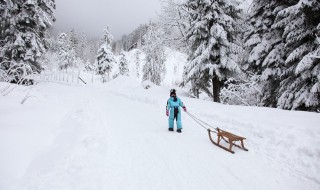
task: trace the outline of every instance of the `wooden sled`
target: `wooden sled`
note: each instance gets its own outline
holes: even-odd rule
[[[243,150],[248,151],[244,146],[243,140],[246,139],[246,138],[239,136],[217,128],[216,131],[214,131],[210,129],[208,129],[208,132],[210,140],[213,144],[229,152],[234,154],[236,152],[232,151],[232,147],[235,146]],[[221,139],[222,139],[227,143],[229,144],[229,148],[227,148],[221,145],[220,144]],[[211,134],[212,132],[216,133],[218,137],[217,142],[214,141]],[[233,142],[239,141],[241,142],[241,146],[238,145]]]

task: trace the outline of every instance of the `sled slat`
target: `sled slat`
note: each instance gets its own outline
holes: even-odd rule
[[[243,140],[246,139],[246,138],[236,135],[226,131],[222,130],[218,128],[217,129],[217,142],[214,141],[212,137],[211,132],[214,132],[210,129],[208,129],[208,132],[210,140],[213,144],[231,153],[234,153],[234,151],[232,151],[232,147],[235,146],[243,150],[247,151],[249,150],[244,147],[244,143]],[[225,147],[221,145],[220,144],[222,138],[225,142],[229,143],[229,148]],[[241,146],[238,145],[233,142],[240,141],[241,145]],[[227,137],[227,141],[226,139]]]

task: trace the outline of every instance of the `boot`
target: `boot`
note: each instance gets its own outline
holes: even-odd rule
[[[174,131],[173,128],[168,128],[169,131]]]
[[[177,129],[177,132],[180,133],[183,131],[181,129]]]

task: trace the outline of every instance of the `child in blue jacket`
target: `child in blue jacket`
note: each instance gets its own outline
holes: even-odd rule
[[[177,132],[181,133],[182,126],[181,119],[181,112],[180,107],[182,107],[184,111],[187,111],[186,108],[180,98],[177,97],[175,89],[171,89],[173,90],[170,90],[170,97],[167,102],[166,111],[166,115],[169,116],[169,131],[174,131],[174,120],[176,120],[177,130]]]

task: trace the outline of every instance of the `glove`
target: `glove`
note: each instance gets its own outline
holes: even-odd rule
[[[184,105],[183,109],[186,113],[187,111],[187,110],[185,106]]]
[[[170,111],[166,110],[166,116],[169,116],[169,112]]]

